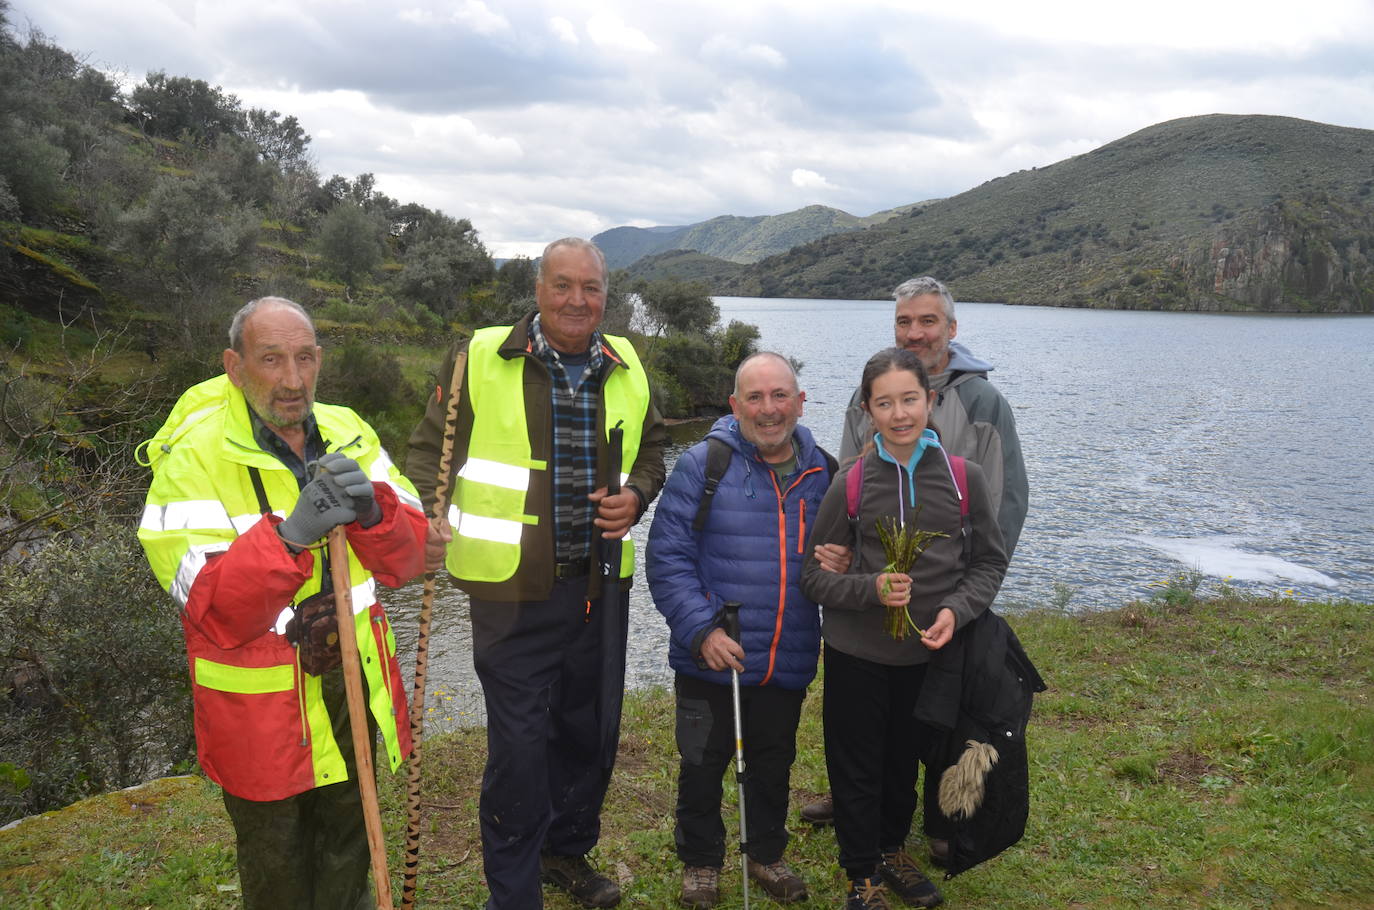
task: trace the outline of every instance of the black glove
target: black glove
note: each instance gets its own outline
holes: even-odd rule
[[[328,479],[351,498],[358,522],[363,527],[372,527],[382,519],[381,507],[376,502],[372,483],[355,460],[335,451],[327,454],[317,461],[317,478],[327,473]]]
[[[315,477],[304,487],[292,512],[278,527],[278,533],[287,542],[298,546],[310,544],[327,534],[334,527],[354,521],[357,516],[353,498],[339,481],[342,477],[351,481],[353,472],[366,483],[366,478],[358,468],[356,462],[336,453],[330,453],[321,458],[316,465]],[[331,472],[331,466],[342,469],[345,465],[353,469],[337,474]]]

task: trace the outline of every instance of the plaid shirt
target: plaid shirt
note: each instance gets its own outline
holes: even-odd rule
[[[599,332],[592,335],[588,361],[577,388],[573,389],[559,354],[545,339],[537,315],[529,327],[533,353],[547,366],[552,378],[552,410],[553,420],[552,475],[555,557],[558,562],[573,562],[589,557],[592,549],[593,507],[587,497],[596,489],[596,418],[604,361]]]

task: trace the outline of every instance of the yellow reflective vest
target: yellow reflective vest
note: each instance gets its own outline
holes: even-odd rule
[[[552,519],[525,510],[533,472],[549,470],[548,462],[533,457],[525,407],[525,356],[503,357],[498,350],[511,334],[511,325],[479,329],[469,341],[465,390],[474,417],[465,462],[458,472],[448,517],[454,533],[446,555],[446,568],[455,578],[465,581],[496,583],[512,579],[521,566],[523,529]],[[603,382],[604,428],[620,425],[623,432],[621,484],[637,456],[650,394],[646,377],[633,346],[626,338],[603,336],[615,349],[602,348],[615,364]],[[622,541],[621,578],[631,578],[634,568],[634,547],[628,535]]]

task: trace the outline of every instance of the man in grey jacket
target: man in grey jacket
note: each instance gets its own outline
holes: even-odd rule
[[[907,280],[896,288],[895,345],[917,353],[929,373],[937,398],[931,417],[946,451],[978,463],[989,481],[1008,558],[1012,556],[1027,513],[1029,488],[1011,406],[986,376],[993,368],[953,340],[958,333],[953,300],[946,286],[930,276]],[[847,409],[840,451],[841,464],[858,454],[873,432],[856,390]]]
[[[988,482],[1008,560],[1012,558],[1028,509],[1028,481],[1011,406],[986,376],[994,368],[952,340],[958,335],[953,297],[945,285],[931,276],[909,279],[895,288],[895,346],[911,350],[923,361],[937,395],[931,418],[946,451],[978,463]],[[860,453],[875,431],[860,404],[860,390],[856,388],[846,412],[840,451],[841,465]],[[833,817],[833,801],[828,794],[801,808],[801,817],[814,825],[830,824]],[[930,841],[932,860],[944,862],[949,844],[936,835]],[[927,817],[927,835],[932,835],[932,818]]]

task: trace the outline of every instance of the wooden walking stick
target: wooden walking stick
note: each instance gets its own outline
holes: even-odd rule
[[[355,764],[362,801],[378,910],[392,910],[391,890],[372,757],[372,741],[367,718],[352,601],[347,544],[343,526],[335,526],[328,534],[328,550],[338,623],[339,643],[355,757]]]
[[[421,780],[421,743],[423,739],[428,647],[437,573],[428,570],[425,575],[416,652],[416,666],[410,710],[412,748],[407,765],[407,826],[401,910],[410,910],[414,906],[418,875],[421,816],[420,792]],[[456,357],[452,372],[432,515],[435,521],[444,517],[448,505],[451,467],[462,378],[467,352],[461,352]]]

